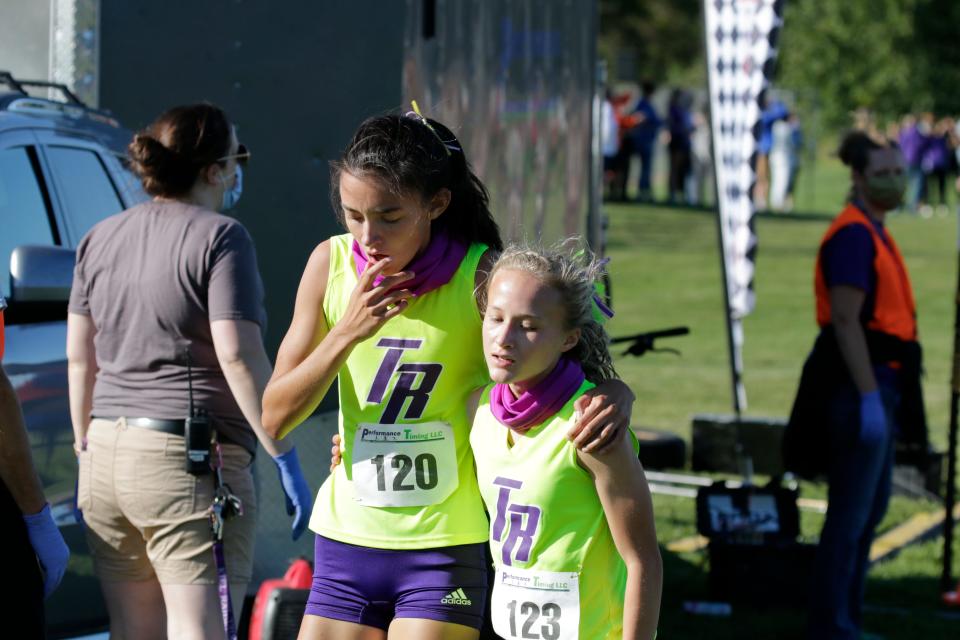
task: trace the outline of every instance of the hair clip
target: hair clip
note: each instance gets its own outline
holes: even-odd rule
[[[594,283],[594,291],[593,298],[594,306],[593,315],[594,319],[598,324],[603,325],[608,320],[614,318],[614,312],[604,301],[607,296],[606,286],[601,276]],[[609,256],[598,261],[597,266],[604,271],[607,264],[612,260]],[[575,255],[578,257],[582,256],[586,253],[582,250]]]
[[[418,120],[428,128],[441,143],[444,147],[446,153],[449,157],[452,151],[456,151],[462,153],[462,148],[458,145],[456,140],[448,141],[444,140],[421,112],[416,100],[411,100],[412,111],[406,113],[404,117],[412,118]]]
[[[605,286],[598,282],[594,286],[596,292],[593,296],[593,300],[595,308],[594,313],[594,320],[603,325],[608,320],[614,318],[614,313],[612,309],[606,305],[602,298],[605,293]]]

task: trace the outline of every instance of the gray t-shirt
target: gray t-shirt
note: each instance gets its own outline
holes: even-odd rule
[[[215,354],[209,322],[224,319],[253,321],[265,327],[264,294],[253,243],[246,229],[235,219],[198,207],[177,202],[147,202],[115,215],[94,226],[80,242],[69,304],[69,312],[90,316],[96,329],[95,348],[99,370],[94,388],[93,415],[182,419],[188,415],[187,348],[190,358],[195,405],[206,409],[222,438],[255,452],[256,441],[229,388]]]

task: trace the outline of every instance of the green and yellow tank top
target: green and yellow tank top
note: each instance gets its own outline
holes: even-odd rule
[[[512,433],[513,445],[508,440],[508,429],[496,420],[490,409],[490,385],[483,391],[471,434],[481,494],[490,516],[490,547],[497,572],[491,609],[495,631],[504,638],[523,638],[536,631],[537,637],[598,639],[621,637],[626,576],[626,568],[615,546],[592,476],[579,464],[575,446],[565,436],[574,423],[574,400],[594,386],[586,381],[561,410],[550,419],[523,435]]]
[[[419,549],[482,542],[487,539],[487,522],[478,490],[465,407],[468,394],[489,381],[481,347],[481,322],[474,295],[476,269],[487,246],[473,243],[450,282],[413,300],[402,314],[389,320],[375,335],[354,347],[338,375],[339,430],[342,441],[342,462],[320,488],[309,526],[317,534],[350,544],[389,549]],[[347,234],[331,238],[330,269],[323,309],[329,327],[341,320],[358,279],[351,251],[352,236]]]

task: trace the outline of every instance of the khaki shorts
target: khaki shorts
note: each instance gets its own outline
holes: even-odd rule
[[[185,442],[183,437],[127,425],[124,417],[114,421],[93,419],[87,435],[88,445],[79,458],[78,505],[83,512],[87,541],[93,556],[97,575],[105,582],[144,581],[155,576],[161,584],[214,584],[217,580],[211,539],[209,510],[213,495],[214,475],[193,476],[184,470]],[[233,585],[251,580],[257,508],[250,453],[239,445],[223,444],[223,480],[243,502],[243,515],[227,521],[224,531],[225,560],[229,578]]]

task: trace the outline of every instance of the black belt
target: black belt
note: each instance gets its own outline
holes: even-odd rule
[[[134,418],[126,417],[125,421],[127,425],[158,431],[175,435],[183,436],[185,432],[185,420],[181,419],[157,419],[141,417]],[[99,419],[114,422],[118,421],[121,417],[103,416],[93,416],[94,419]]]

